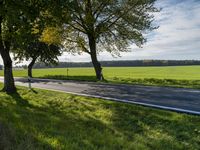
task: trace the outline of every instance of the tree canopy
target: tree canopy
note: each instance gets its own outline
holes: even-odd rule
[[[40,38],[41,32],[42,34],[44,29],[51,21],[46,17],[46,12],[49,8],[49,6],[53,6],[53,0],[44,1],[40,0],[0,0],[0,53],[4,63],[4,90],[7,92],[14,92],[16,89],[14,83],[14,81],[12,71],[12,60],[10,56],[10,52],[17,52],[18,57],[19,56],[23,56],[21,55],[30,43],[31,46],[32,45]],[[16,47],[20,47],[22,51],[12,49]],[[33,35],[35,36],[30,36],[33,32],[37,32]],[[30,41],[33,40],[32,44],[31,45]],[[16,46],[16,44],[17,43],[20,45]],[[51,57],[51,55],[48,56]]]
[[[59,38],[60,34],[57,32],[56,28],[50,27],[45,27],[42,32],[32,29],[28,29],[33,32],[26,31],[27,29],[21,31],[22,33],[16,35],[17,40],[13,41],[12,44],[12,51],[14,54],[14,59],[18,61],[19,62],[26,60],[26,61],[30,61],[30,63],[28,67],[28,76],[32,77],[32,68],[36,61],[42,62],[46,64],[57,64],[58,60],[58,55],[59,57],[62,53],[60,37]]]
[[[129,51],[129,47],[131,44],[135,44],[140,47],[146,42],[144,34],[152,30],[157,28],[152,25],[153,19],[154,18],[153,13],[159,11],[154,6],[155,0],[101,0],[103,1],[95,0],[74,0],[70,1],[70,5],[64,9],[60,9],[65,13],[67,9],[70,13],[70,16],[66,15],[69,21],[65,22],[66,19],[63,19],[65,43],[65,48],[70,51],[80,53],[85,52],[92,56],[91,57],[96,73],[97,78],[100,79],[102,78],[102,71],[100,63],[98,62],[97,55],[99,52],[106,51],[114,55],[120,56],[120,52],[125,52]]]

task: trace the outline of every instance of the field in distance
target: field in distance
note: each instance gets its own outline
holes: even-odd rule
[[[138,84],[147,85],[170,86],[181,87],[185,87],[200,88],[200,66],[170,66],[166,67],[104,67],[103,70],[104,76],[107,82],[121,83]],[[67,74],[67,68],[53,68],[51,69],[33,69],[33,75],[34,77],[45,78],[60,79],[73,80],[78,80],[95,81],[95,76],[94,69],[92,68],[69,68]],[[27,70],[15,70],[14,72],[14,76],[17,77],[27,77]],[[4,71],[0,71],[0,76],[2,76]]]

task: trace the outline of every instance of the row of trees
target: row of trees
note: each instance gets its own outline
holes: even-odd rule
[[[101,65],[104,67],[127,67],[144,66],[178,66],[195,65],[200,65],[200,61],[198,60],[120,60],[118,61],[100,61]],[[39,62],[37,62],[34,66],[34,68],[58,68],[75,67],[91,67],[93,66],[92,62],[60,62],[55,65],[47,64]],[[27,65],[19,65],[14,68],[27,68]]]
[[[32,60],[28,67],[30,77],[32,67],[37,60],[46,63],[57,63],[57,58],[62,52],[64,50],[71,53],[77,54],[86,53],[90,55],[97,79],[103,79],[102,67],[97,58],[98,53],[104,50],[108,51],[113,55],[119,56],[122,51],[124,52],[129,51],[129,45],[133,43],[140,47],[146,40],[143,35],[157,27],[152,26],[153,17],[153,13],[158,11],[154,6],[155,0],[100,0],[58,0],[60,1],[50,0],[0,0],[0,52],[4,65],[4,91],[9,92],[15,92],[16,90],[13,77],[12,68],[12,61],[10,55],[11,51],[14,55],[14,59],[19,61],[28,60]]]

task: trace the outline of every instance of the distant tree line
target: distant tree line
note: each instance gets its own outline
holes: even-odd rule
[[[194,65],[200,65],[200,61],[198,60],[129,60],[126,60],[122,61],[101,61],[102,66],[105,67],[126,67],[143,66],[177,66]],[[39,62],[35,64],[33,68],[63,68],[70,67],[68,68],[77,67],[93,67],[93,66],[92,62],[60,62],[56,65],[48,65],[44,63]],[[17,66],[18,68],[22,68],[26,69],[28,67],[25,65],[21,66]]]

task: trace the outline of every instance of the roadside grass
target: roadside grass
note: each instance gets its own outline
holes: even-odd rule
[[[125,79],[121,78],[115,78],[112,80],[111,78],[110,82],[117,83],[131,84],[140,85],[157,86],[171,87],[188,88],[200,89],[200,80],[185,80],[169,79],[161,79],[149,78],[139,79],[123,78]]]
[[[183,149],[198,150],[200,143],[200,117],[191,115],[183,114],[128,104],[109,101],[101,99],[83,97],[62,93],[36,89],[34,91],[30,91],[23,87],[18,87],[18,93],[7,95],[6,93],[0,92],[0,149],[11,149],[16,150],[27,149],[32,150],[57,149],[55,150],[64,149],[76,150],[78,149],[95,150],[99,149],[108,150],[120,150],[124,149],[137,150],[160,149],[165,150],[178,149],[182,150]],[[0,88],[2,88],[2,84],[0,84]]]
[[[181,87],[192,88],[196,88],[200,89],[200,66],[174,66],[170,67],[104,67],[103,72],[104,72],[105,82],[119,83],[132,84],[144,85],[163,86]],[[65,68],[56,68],[54,69],[34,69],[33,71],[33,75],[34,77],[54,79],[72,80],[91,81],[95,81],[96,83],[96,80],[93,68],[69,68],[68,75],[67,74],[67,69]],[[15,70],[14,72],[14,76],[19,77],[27,77],[27,71],[25,70]],[[0,71],[0,76],[3,76],[3,71]]]

